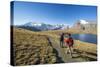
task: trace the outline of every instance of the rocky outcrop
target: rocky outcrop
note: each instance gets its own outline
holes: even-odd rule
[[[72,28],[79,30],[80,30],[88,32],[96,32],[97,30],[97,23],[92,21],[80,20],[78,21],[74,24]]]

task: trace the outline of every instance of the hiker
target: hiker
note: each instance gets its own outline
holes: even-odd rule
[[[73,50],[73,46],[74,42],[73,38],[72,38],[70,33],[67,33],[67,35],[65,35],[64,42],[67,47],[67,54],[69,52],[71,56],[72,58],[73,56],[72,57]],[[66,36],[67,36],[67,37],[66,38]]]
[[[60,46],[63,47],[64,39],[64,33],[62,33],[60,37]]]

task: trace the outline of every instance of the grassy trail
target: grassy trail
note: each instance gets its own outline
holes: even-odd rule
[[[66,54],[66,48],[61,48],[59,42],[60,41],[56,41],[49,37],[49,39],[52,44],[53,48],[55,48],[57,50],[59,57],[61,57],[63,61],[68,63],[71,62],[84,62],[89,60],[85,57],[81,56],[80,52],[78,51],[73,51],[76,53],[73,53],[73,56],[75,57],[71,58],[70,54]]]

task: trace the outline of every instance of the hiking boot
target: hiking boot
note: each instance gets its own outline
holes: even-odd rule
[[[65,51],[66,54],[70,54],[70,52],[69,51]]]

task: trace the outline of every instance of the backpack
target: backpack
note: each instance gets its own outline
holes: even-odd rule
[[[73,46],[74,42],[73,38],[69,37],[71,38],[65,38],[64,41],[66,44],[66,45],[71,46]]]

